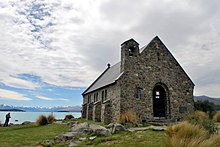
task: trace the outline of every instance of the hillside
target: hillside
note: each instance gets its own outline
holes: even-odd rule
[[[196,101],[200,100],[203,101],[208,100],[210,102],[214,103],[216,105],[220,105],[220,98],[215,98],[203,95],[201,96],[194,96],[194,100]]]

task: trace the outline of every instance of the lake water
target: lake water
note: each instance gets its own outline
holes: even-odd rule
[[[53,114],[53,116],[57,119],[64,119],[65,115],[69,115],[70,114],[74,116],[76,118],[77,118],[81,117],[81,113],[79,112],[10,112],[11,116],[9,123],[17,124],[21,124],[22,122],[27,121],[35,122],[38,118],[40,115],[44,115],[47,116],[51,114]],[[9,112],[2,112],[4,111],[0,112],[0,124],[4,124],[5,119],[5,115]]]

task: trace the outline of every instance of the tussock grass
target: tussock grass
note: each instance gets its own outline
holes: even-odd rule
[[[47,119],[49,124],[53,123],[56,119],[55,118],[51,113],[50,115],[48,115]]]
[[[204,128],[205,129],[211,134],[216,132],[217,130],[216,125],[215,125],[213,120],[209,118],[209,116],[205,113],[201,111],[196,111],[194,114],[186,115],[184,119],[185,120],[192,124],[196,125],[200,125],[199,126]]]
[[[218,134],[210,135],[207,130],[206,130],[202,127],[198,125],[191,124],[187,122],[183,122],[172,126],[169,126],[166,131],[165,131],[167,135],[167,139],[164,146],[167,147],[208,147],[210,146],[215,147],[219,147],[220,145],[220,134]]]
[[[201,119],[208,118],[208,117],[207,113],[206,113],[202,111],[198,110],[194,112],[195,116],[197,116]]]
[[[36,122],[34,123],[38,126],[47,125],[48,124],[48,120],[46,116],[44,115],[40,115]]]
[[[124,124],[128,123],[132,123],[133,124],[137,122],[136,113],[132,110],[130,110],[120,115],[118,120],[120,124],[121,123]]]
[[[214,115],[213,120],[216,122],[220,122],[220,111],[219,111]]]

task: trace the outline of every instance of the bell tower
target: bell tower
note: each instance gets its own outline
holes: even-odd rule
[[[133,39],[130,39],[126,41],[121,44],[121,72],[125,71],[127,68],[130,62],[129,62],[132,58],[136,58],[139,54],[139,43],[137,42]]]

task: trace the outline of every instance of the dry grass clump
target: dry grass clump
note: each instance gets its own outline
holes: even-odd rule
[[[37,126],[47,125],[48,124],[48,120],[46,116],[44,115],[40,115],[36,122],[35,122]]]
[[[219,111],[214,115],[213,120],[216,122],[220,122],[220,111]]]
[[[220,145],[220,134],[217,134],[211,135],[202,127],[198,125],[191,124],[187,122],[183,122],[172,126],[167,127],[166,131],[165,131],[167,135],[167,139],[164,146],[167,147],[208,147],[210,146],[215,147],[219,147]]]
[[[193,113],[201,119],[207,118],[208,117],[207,113],[206,113],[202,111],[198,110]]]
[[[53,123],[56,119],[55,118],[51,113],[47,118],[49,124]]]
[[[124,113],[119,116],[119,123],[125,124],[126,123],[132,123],[133,124],[137,122],[136,115],[136,113],[132,110],[130,110]]]

